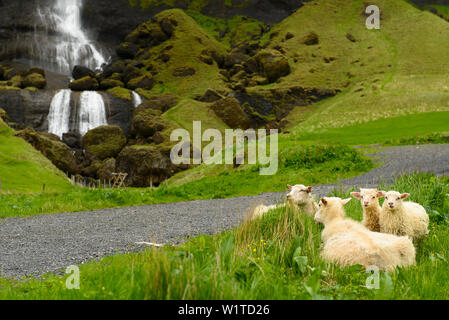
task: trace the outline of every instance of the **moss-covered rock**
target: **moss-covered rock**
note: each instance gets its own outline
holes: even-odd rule
[[[150,145],[144,146],[128,146],[121,151],[116,162],[117,171],[127,173],[128,175],[126,182],[128,186],[141,187],[146,187],[159,184],[174,173],[175,169],[170,159],[170,148]]]
[[[115,97],[119,99],[130,101],[132,101],[131,91],[132,93],[132,91],[125,88],[119,87],[113,87],[115,88],[108,89],[107,92],[111,94]]]
[[[87,154],[97,159],[102,160],[108,158],[115,157],[122,149],[126,144],[127,140],[121,128],[117,126],[102,126],[88,131],[84,137],[82,142]]]
[[[31,128],[27,128],[17,132],[16,135],[31,144],[34,148],[38,150],[46,157],[57,167],[64,172],[71,174],[77,174],[79,169],[77,165],[76,159],[71,150],[68,146],[61,142],[39,133],[35,131]]]
[[[116,171],[116,160],[113,158],[108,158],[103,161],[97,172],[97,175],[100,180],[104,181],[108,181],[112,178],[112,174],[117,172]]]
[[[95,77],[95,73],[90,69],[86,67],[78,65],[76,65],[73,70],[72,73],[73,78],[76,80],[89,76],[89,77],[93,78]]]
[[[164,113],[170,109],[178,104],[178,99],[175,95],[171,94],[164,94],[162,95],[153,95],[147,98],[142,104],[142,105],[139,110],[141,110],[149,108],[155,110],[157,110],[163,113]]]
[[[160,118],[161,113],[160,111],[145,107],[143,104],[136,109],[133,118],[131,122],[131,132],[135,135],[145,137],[145,138],[153,136],[156,132],[164,130],[169,124],[164,120]]]
[[[117,87],[124,87],[124,83],[122,81],[114,79],[104,79],[100,81],[100,87],[102,90],[106,90]]]
[[[281,77],[288,75],[291,71],[289,63],[287,58],[278,51],[270,49],[266,49],[259,52],[256,57],[257,60],[269,82],[275,82]]]
[[[97,80],[96,79],[89,76],[88,76],[81,78],[72,82],[69,84],[69,88],[75,91],[94,91],[99,89],[99,84]]]
[[[232,128],[237,128],[246,129],[250,127],[251,123],[250,119],[245,113],[242,108],[238,100],[232,97],[227,97],[214,103],[211,108],[216,114],[219,117],[229,126]]]
[[[47,86],[47,82],[45,78],[42,74],[38,73],[32,73],[28,75],[23,79],[22,84],[23,87],[33,87],[39,89],[43,89]]]
[[[127,87],[132,90],[135,90],[139,88],[146,90],[151,90],[153,86],[154,82],[151,76],[152,75],[144,75],[130,80],[127,84]]]

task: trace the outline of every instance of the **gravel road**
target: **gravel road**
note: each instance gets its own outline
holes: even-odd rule
[[[112,254],[143,250],[145,246],[135,244],[143,241],[164,244],[177,244],[187,237],[202,234],[214,234],[238,226],[250,208],[261,203],[268,204],[283,201],[284,193],[266,193],[256,196],[234,198],[230,199],[197,201],[100,210],[89,212],[65,213],[44,215],[27,218],[11,218],[0,220],[0,276],[8,277],[25,276],[36,276],[51,272],[60,272],[70,265],[76,265]],[[449,145],[423,145],[385,148],[379,149],[377,153],[367,154],[380,163],[379,167],[366,174],[334,184],[321,185],[314,188],[314,193],[319,196],[326,195],[336,187],[367,186],[375,186],[380,179],[390,183],[398,175],[415,171],[430,172],[440,175],[449,174]],[[301,183],[301,181],[286,181],[286,183]]]

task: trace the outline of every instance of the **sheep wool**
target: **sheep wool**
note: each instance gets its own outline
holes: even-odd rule
[[[382,270],[391,271],[398,266],[409,266],[415,264],[415,257],[416,253],[412,241],[407,237],[401,237],[389,234],[384,234],[370,231],[360,223],[345,217],[345,213],[343,207],[350,199],[343,200],[339,198],[322,198],[319,210],[315,216],[316,221],[324,224],[325,227],[322,233],[323,248],[321,253],[321,257],[328,262],[337,264],[343,267],[359,264],[366,268],[375,266]]]
[[[406,193],[402,194],[395,191],[390,191],[385,193],[385,199],[379,219],[381,232],[402,236],[409,236],[413,241],[421,239],[429,233],[428,227],[429,223],[429,217],[424,208],[419,204],[412,202],[404,202],[403,200],[410,195]]]

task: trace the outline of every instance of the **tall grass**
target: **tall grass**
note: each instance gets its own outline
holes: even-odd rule
[[[196,237],[179,246],[147,250],[143,253],[120,255],[105,258],[99,262],[92,262],[81,266],[81,290],[66,290],[65,277],[48,275],[45,280],[30,279],[25,281],[0,279],[0,299],[208,299],[449,299],[449,251],[449,230],[444,220],[432,218],[430,235],[417,246],[417,265],[406,269],[400,268],[390,273],[381,273],[379,290],[370,290],[365,286],[368,275],[360,265],[344,268],[324,262],[320,257],[321,233],[322,228],[311,219],[287,207],[272,211],[262,218],[254,221],[246,220],[237,229],[217,235]],[[431,175],[414,174],[401,177],[392,185],[384,188],[410,192],[412,200],[419,201],[429,210],[437,210],[444,215],[448,215],[448,178],[437,178]],[[348,216],[360,219],[362,210],[358,201],[351,201],[346,208]],[[339,196],[347,196],[350,190],[334,192]]]

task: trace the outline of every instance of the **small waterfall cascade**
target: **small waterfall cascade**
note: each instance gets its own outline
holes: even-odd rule
[[[143,100],[141,96],[137,93],[134,91],[132,91],[132,94],[134,106],[136,109],[141,103],[142,105]]]
[[[69,132],[70,110],[71,90],[67,89],[59,91],[53,98],[51,102],[50,109],[48,117],[49,129],[48,131],[62,138],[63,134]]]
[[[77,114],[77,120],[74,122],[78,125],[72,130],[84,136],[89,130],[108,124],[106,114],[105,104],[102,96],[98,92],[92,91],[85,91],[80,94],[79,103],[77,104],[79,107],[78,113],[71,111],[71,103],[72,91],[69,89],[62,89],[52,99],[48,118],[48,131],[62,138],[64,134],[71,131],[70,124],[70,116]]]
[[[85,91],[81,93],[80,100],[79,123],[79,134],[84,135],[90,130],[103,125],[107,125],[105,105],[103,98],[98,92],[92,91]]]
[[[81,11],[83,4],[82,0],[55,0],[53,6],[42,8],[38,8],[38,15],[43,26],[45,26],[48,39],[41,39],[41,35],[36,32],[33,47],[34,56],[38,56],[41,61],[40,65],[54,71],[69,75],[75,65],[82,65],[94,70],[101,68],[102,64],[106,62],[106,59],[94,43],[89,38],[82,28],[81,17]]]

